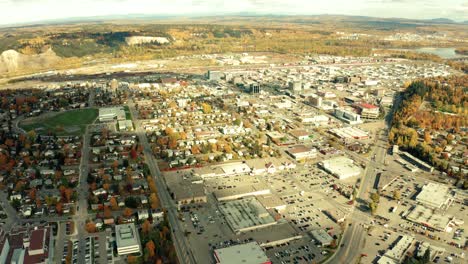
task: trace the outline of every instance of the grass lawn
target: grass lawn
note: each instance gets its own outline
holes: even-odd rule
[[[42,134],[55,133],[59,136],[66,135],[80,135],[84,133],[87,124],[91,124],[98,116],[98,109],[80,109],[78,110],[73,110],[48,116],[40,117],[27,120],[23,121],[20,125],[20,127],[27,131],[35,130],[37,133]]]
[[[124,107],[125,112],[126,116],[127,121],[128,120],[132,120],[132,119],[129,107],[127,105],[125,106]]]

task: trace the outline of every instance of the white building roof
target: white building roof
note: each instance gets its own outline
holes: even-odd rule
[[[270,261],[265,253],[256,241],[251,243],[243,244],[215,250],[214,253],[217,263],[222,264],[236,264],[240,263],[245,264],[258,264],[269,263]]]
[[[361,169],[358,166],[354,165],[354,161],[346,157],[340,156],[325,160],[324,160],[321,165],[326,171],[334,175],[340,179],[343,179],[359,175],[361,173]]]
[[[449,187],[446,185],[429,182],[429,183],[424,186],[423,187],[420,193],[416,196],[416,201],[425,205],[432,207],[440,208],[442,205],[446,204],[449,198]]]

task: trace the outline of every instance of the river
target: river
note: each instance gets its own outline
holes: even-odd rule
[[[456,48],[444,48],[426,47],[421,47],[423,48],[407,49],[398,49],[400,50],[409,51],[413,51],[421,53],[427,53],[436,55],[444,59],[450,59],[464,57],[468,57],[468,56],[460,54],[457,54],[455,51]]]

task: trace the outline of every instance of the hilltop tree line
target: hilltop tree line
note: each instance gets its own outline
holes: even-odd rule
[[[449,172],[448,154],[443,152],[444,148],[454,140],[456,135],[460,135],[461,140],[466,140],[464,136],[466,132],[462,128],[466,128],[468,121],[468,78],[465,74],[464,76],[453,76],[449,78],[435,78],[413,81],[401,95],[401,102],[397,107],[394,113],[392,123],[392,127],[389,133],[389,139],[390,143],[399,145],[405,150],[437,167],[443,171]],[[462,176],[459,172],[458,176]]]

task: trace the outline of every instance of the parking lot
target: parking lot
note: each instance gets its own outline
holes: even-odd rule
[[[317,263],[323,260],[331,252],[328,250],[324,250],[321,248],[314,245],[309,238],[303,238],[305,239],[296,240],[275,246],[271,247],[267,247],[267,254],[273,263],[293,263],[297,264],[302,263],[312,263],[313,261]]]

